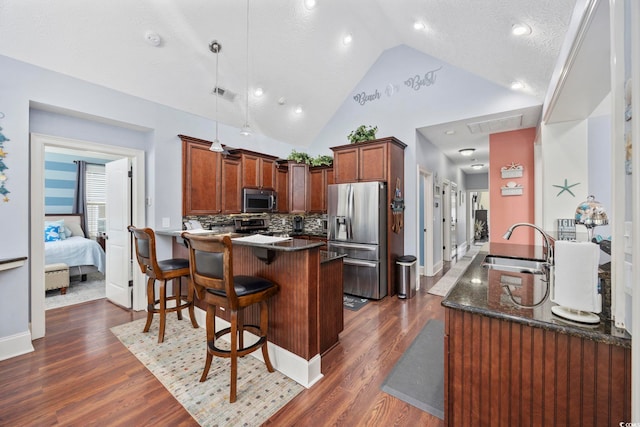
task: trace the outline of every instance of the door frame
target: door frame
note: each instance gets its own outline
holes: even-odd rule
[[[145,152],[141,150],[92,142],[35,133],[30,133],[30,170],[31,174],[30,185],[30,270],[31,330],[32,340],[45,336],[46,326],[45,322],[44,257],[44,241],[42,237],[44,226],[44,174],[45,146],[52,146],[81,151],[89,151],[125,157],[129,158],[133,169],[132,180],[132,204],[131,208],[133,221],[137,224],[145,224]],[[146,303],[144,280],[143,275],[133,273],[133,310],[144,310]],[[132,268],[128,264],[127,269]]]
[[[419,230],[420,207],[422,206],[424,216],[423,221],[426,232],[421,230],[423,250],[423,269],[422,274],[431,277],[435,275],[434,266],[434,233],[433,219],[434,217],[434,204],[433,183],[434,177],[432,173],[422,168],[418,164],[418,173],[419,181],[423,181],[423,190],[422,194],[418,194],[418,199],[422,202],[417,206],[418,211],[416,217],[418,219],[416,227]],[[417,188],[419,193],[420,186],[420,182],[418,182]]]
[[[450,236],[451,230],[450,186],[450,181],[446,179],[443,179],[441,193],[442,198],[441,202],[442,216],[444,220],[442,224],[442,240],[443,246],[441,250],[443,255],[442,257],[443,261],[448,262],[452,261],[451,252],[451,240]]]

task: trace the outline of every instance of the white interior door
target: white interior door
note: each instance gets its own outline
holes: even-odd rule
[[[450,191],[450,213],[451,217],[450,224],[450,259],[457,259],[458,238],[457,240],[457,197],[458,193],[457,188],[457,184],[451,182]]]
[[[448,181],[444,181],[442,188],[442,239],[443,261],[451,261],[451,212],[451,201],[449,193],[450,189]]]
[[[113,302],[127,308],[132,308],[132,292],[129,285],[131,274],[131,255],[130,234],[127,229],[131,216],[130,208],[131,182],[129,175],[130,163],[128,158],[123,158],[106,164],[107,191],[106,196],[106,227],[107,231],[106,246],[106,272],[105,276],[106,290],[106,297]]]

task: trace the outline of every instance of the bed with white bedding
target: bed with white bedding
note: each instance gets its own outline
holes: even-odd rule
[[[45,265],[63,263],[69,265],[69,276],[82,276],[97,271],[105,273],[105,253],[101,246],[94,240],[85,237],[81,224],[82,215],[72,214],[62,215],[45,215]],[[55,226],[59,226],[59,234],[55,237]]]

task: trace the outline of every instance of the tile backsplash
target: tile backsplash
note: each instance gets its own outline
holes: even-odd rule
[[[258,217],[263,218],[265,217],[269,219],[269,231],[275,233],[291,233],[293,230],[293,217],[300,216],[304,218],[304,233],[318,235],[326,235],[326,230],[322,224],[327,218],[327,214],[268,214],[245,214],[223,215],[191,216],[187,216],[183,217],[183,222],[189,220],[197,220],[207,229],[225,227],[234,227],[234,218],[241,217]]]

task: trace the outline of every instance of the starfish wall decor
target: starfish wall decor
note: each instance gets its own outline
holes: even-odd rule
[[[561,195],[565,191],[572,195],[574,198],[575,194],[571,191],[571,188],[580,184],[580,183],[571,184],[569,186],[568,181],[565,177],[564,181],[564,185],[553,185],[553,186],[561,189],[559,193],[558,192],[557,197]]]

